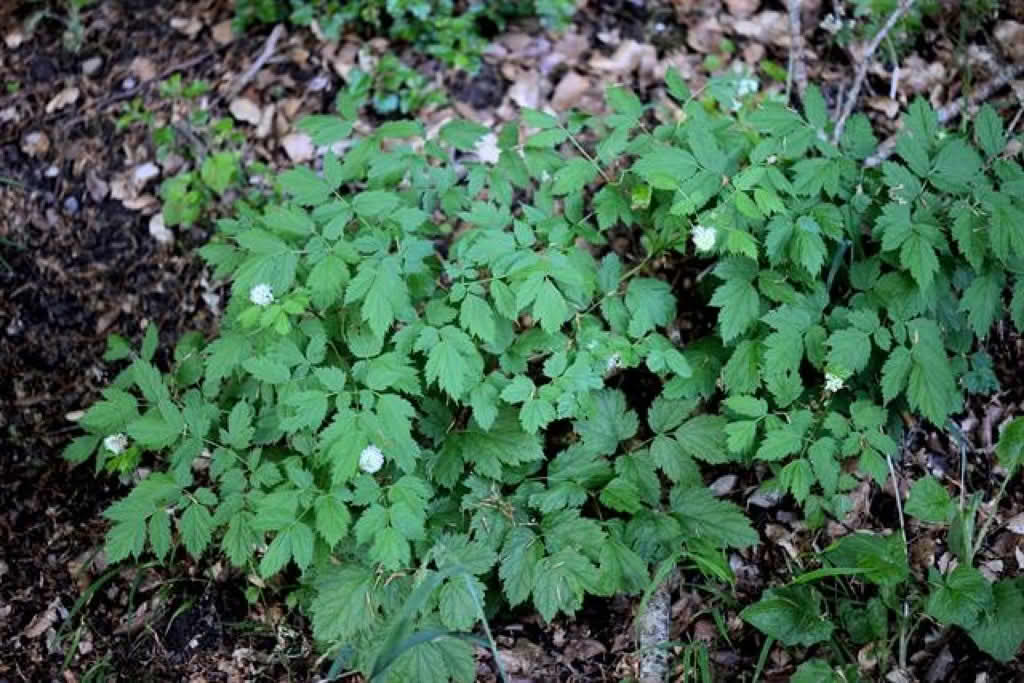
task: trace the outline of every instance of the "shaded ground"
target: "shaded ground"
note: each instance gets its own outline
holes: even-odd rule
[[[127,484],[60,462],[59,453],[75,430],[73,415],[91,403],[120,367],[102,360],[106,336],[115,332],[138,344],[148,324],[161,330],[157,364],[166,367],[170,348],[188,330],[215,330],[219,292],[193,251],[209,237],[208,226],[181,232],[167,245],[150,233],[158,177],[114,199],[116,182],[155,157],[146,129],[115,127],[123,105],[139,96],[165,116],[181,115],[156,94],[156,82],[178,70],[188,79],[203,78],[213,85],[212,107],[226,116],[226,94],[262,50],[269,28],[222,43],[214,29],[232,16],[228,2],[166,3],[126,0],[98,3],[86,11],[83,46],[77,54],[63,45],[61,24],[50,18],[1,57],[0,82],[19,86],[0,98],[0,681],[81,680],[104,673],[141,681],[313,680],[330,665],[317,660],[305,624],[276,598],[248,605],[245,578],[217,564],[181,562],[171,571],[149,566],[108,572],[100,552],[106,525],[99,512],[128,490]],[[657,101],[665,68],[676,65],[696,89],[707,76],[703,64],[727,35],[738,43],[738,60],[754,67],[767,58],[786,63],[782,32],[741,33],[720,3],[618,2],[592,2],[578,14],[576,31],[560,38],[545,35],[531,22],[496,37],[481,71],[473,77],[448,72],[426,59],[414,65],[452,95],[450,102],[423,114],[430,128],[456,113],[493,125],[512,117],[519,106],[597,107],[602,86],[621,82]],[[508,669],[521,680],[618,680],[631,672],[630,601],[588,601],[575,622],[544,626],[534,614],[510,615],[496,627]],[[719,639],[707,608],[709,598],[684,582],[676,591],[674,637],[712,642],[712,660],[726,681],[750,676],[763,640],[736,618],[740,604],[789,572],[789,564],[829,538],[808,534],[785,503],[749,510],[768,543],[735,559],[739,581],[736,599],[719,601],[733,646]],[[352,41],[326,50],[309,32],[295,32],[241,94],[263,109],[275,104],[287,114],[268,136],[247,138],[246,155],[281,167],[293,162],[278,140],[300,114],[330,110],[343,71],[356,59]],[[972,456],[969,475],[976,490],[993,490],[988,456],[998,423],[1019,411],[1021,339],[1007,333],[991,339],[999,377],[1010,392],[974,402],[963,422]],[[923,680],[1022,680],[1022,668],[997,666],[978,654],[969,640],[921,628],[913,661]],[[934,25],[920,63],[942,69],[912,73],[895,101],[869,92],[868,108],[890,129],[888,110],[918,91],[945,103],[959,92],[947,24]],[[903,481],[938,467],[958,467],[959,455],[944,436],[911,429]],[[864,487],[850,522],[864,528],[895,528],[893,496]],[[994,535],[985,562],[1001,562],[1000,575],[1019,573],[1020,536],[1004,531]],[[823,48],[810,64],[815,77],[836,83],[848,81],[850,69],[841,50]],[[746,501],[762,474],[715,472],[723,491]],[[766,680],[786,680],[797,662],[775,649],[766,663]],[[0,8],[0,29],[9,37],[30,10]],[[943,552],[923,529],[912,529],[912,545],[925,556]],[[1024,494],[1016,490],[1003,503],[1006,516],[1024,508]],[[642,379],[626,375],[619,381],[637,397],[643,393]],[[690,326],[706,325],[706,311],[683,315]],[[678,286],[689,287],[697,273],[680,268]],[[812,9],[809,36],[823,12]],[[86,75],[85,64],[98,57],[101,65]],[[978,48],[995,52],[991,39]]]

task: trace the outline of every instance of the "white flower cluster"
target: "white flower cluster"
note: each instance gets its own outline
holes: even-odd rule
[[[831,34],[834,35],[841,31],[844,25],[844,23],[841,18],[837,16],[833,13],[829,13],[824,20],[820,22],[819,27]]]
[[[371,474],[375,473],[382,468],[384,461],[384,457],[382,452],[375,444],[369,444],[361,453],[359,459],[359,466],[362,471]]]
[[[831,393],[837,392],[843,388],[845,379],[831,372],[825,372],[825,391]]]
[[[252,303],[258,306],[264,307],[270,305],[274,300],[273,292],[270,285],[263,283],[252,286],[249,294],[249,298]]]
[[[117,433],[105,437],[103,441],[104,447],[115,455],[120,454],[126,450],[129,444],[129,438],[123,433]]]
[[[621,356],[618,352],[614,353],[607,359],[606,363],[605,374],[609,373],[618,368],[621,367]]]
[[[691,233],[691,238],[697,250],[701,252],[707,252],[712,250],[715,246],[717,238],[717,232],[715,228],[701,225],[696,225]]]

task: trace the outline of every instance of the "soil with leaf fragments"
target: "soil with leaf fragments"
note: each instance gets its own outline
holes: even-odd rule
[[[461,74],[385,40],[352,36],[329,44],[309,30],[288,26],[274,53],[253,75],[248,73],[266,43],[271,27],[253,27],[243,36],[230,34],[230,1],[167,2],[102,0],[84,7],[78,46],[64,36],[65,3],[2,3],[0,24],[0,237],[0,681],[313,681],[327,673],[304,620],[271,590],[253,604],[244,597],[249,579],[214,559],[107,568],[102,549],[107,524],[100,512],[128,491],[132,482],[64,463],[59,454],[76,431],[75,420],[124,365],[103,360],[106,336],[116,333],[138,345],[149,324],[160,329],[156,364],[166,370],[175,341],[188,331],[215,332],[223,293],[194,250],[212,235],[212,219],[170,233],[159,220],[159,184],[185,163],[179,158],[157,159],[145,125],[116,125],[125,108],[137,97],[163,121],[180,121],[186,114],[156,87],[174,73],[212,85],[202,102],[214,116],[233,116],[245,136],[244,154],[280,170],[310,160],[309,144],[295,134],[294,122],[307,113],[329,113],[346,73],[394,50],[449,97],[419,115],[430,131],[457,115],[497,128],[523,107],[598,110],[604,86],[622,83],[649,100],[662,99],[664,72],[674,65],[697,91],[716,61],[760,68],[769,59],[785,68],[789,39],[784,3],[754,0],[582,2],[571,32],[552,36],[531,20],[496,34],[476,75]],[[673,641],[706,643],[721,680],[751,680],[764,638],[736,615],[763,590],[791,577],[791,567],[844,531],[837,527],[809,533],[792,501],[753,496],[764,473],[723,467],[709,481],[716,493],[746,505],[764,543],[729,559],[738,580],[735,595],[710,599],[693,585],[700,575],[685,572],[673,592]],[[500,615],[492,621],[505,668],[515,681],[618,681],[634,673],[633,600],[588,600],[577,616],[547,624],[530,612]],[[884,66],[872,71],[862,103],[882,133],[894,131],[898,112],[918,93],[940,107],[960,95],[963,54],[957,39],[955,3],[947,3],[906,59],[896,91]],[[972,403],[959,421],[970,456],[967,473],[972,490],[993,494],[992,445],[1001,422],[1024,411],[1019,381],[1024,344],[1007,330],[988,340],[1003,392]],[[996,665],[965,639],[936,628],[919,628],[910,647],[911,670],[890,681],[1024,681],[1024,664]],[[1007,3],[974,34],[966,57],[979,83],[1005,63],[1024,62],[1021,3]],[[854,73],[847,53],[828,44],[820,25],[830,3],[804,2],[803,26],[810,76],[834,99],[848,89]],[[959,445],[908,416],[900,487],[923,474],[959,468]],[[1012,487],[998,516],[1010,522],[992,536],[981,567],[992,576],[1011,577],[1024,569],[1024,491]],[[900,528],[893,494],[865,484],[854,493],[855,508],[838,527],[883,530]],[[912,566],[916,573],[950,555],[927,528],[910,527]],[[786,681],[800,661],[775,647],[765,660],[763,680]],[[702,264],[660,264],[677,291],[700,286]],[[614,381],[638,404],[651,400],[642,373],[623,373]],[[713,312],[681,310],[683,340],[712,324]],[[1014,83],[991,100],[1010,118],[1019,106],[1024,84]],[[865,651],[854,654],[867,680],[886,679]],[[631,234],[620,234],[612,247],[627,254],[640,248]],[[481,649],[480,680],[495,680],[488,657]],[[26,22],[44,4],[51,14],[29,28]],[[228,196],[208,214],[221,215],[231,204]],[[369,111],[360,124],[368,130],[379,118]]]

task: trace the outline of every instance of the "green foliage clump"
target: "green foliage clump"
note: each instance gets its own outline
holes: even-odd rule
[[[455,67],[475,70],[480,56],[488,41],[481,33],[481,28],[487,24],[500,29],[510,18],[537,15],[546,26],[557,29],[564,28],[575,13],[575,2],[571,0],[503,0],[497,3],[471,2],[464,8],[457,8],[453,0],[361,0],[357,2],[340,2],[336,0],[235,0],[235,24],[236,30],[243,30],[253,22],[273,23],[287,19],[296,25],[308,25],[315,20],[326,37],[337,41],[343,30],[352,27],[360,31],[386,32],[389,37],[413,45]]]
[[[300,166],[277,176],[287,200],[218,221],[218,237],[201,251],[218,277],[232,280],[231,297],[217,339],[185,338],[168,373],[160,374],[146,345],[138,355],[119,342],[111,356],[133,359],[81,421],[87,431],[65,453],[72,461],[155,454],[157,469],[111,510],[107,550],[111,562],[150,553],[172,559],[180,544],[193,557],[216,547],[235,565],[268,579],[288,571],[301,576],[294,598],[311,616],[316,637],[332,649],[347,644],[364,672],[386,658],[392,680],[473,680],[472,648],[452,635],[472,628],[480,615],[479,597],[492,608],[527,604],[547,619],[579,609],[585,595],[643,594],[656,576],[683,558],[712,582],[733,580],[724,550],[755,545],[760,539],[741,509],[704,485],[709,466],[758,464],[768,473],[763,488],[792,495],[813,527],[850,509],[846,493],[862,478],[884,481],[898,449],[900,413],[913,410],[940,426],[963,405],[964,393],[995,386],[990,360],[978,344],[1001,314],[1000,297],[1010,291],[1013,323],[1024,327],[1023,169],[1001,154],[1007,138],[998,115],[986,107],[968,138],[943,132],[927,103],[912,104],[894,162],[863,168],[877,143],[865,116],[851,118],[838,147],[828,142],[831,125],[820,92],[809,89],[803,114],[720,82],[698,103],[674,71],[666,87],[682,108],[679,119],[651,127],[647,107],[628,89],[610,88],[607,115],[571,114],[566,121],[532,109],[492,137],[476,122],[451,121],[430,141],[417,121],[389,121],[338,156],[328,151],[320,173]],[[802,584],[772,590],[744,616],[787,646],[828,639],[833,627],[819,618],[822,595]],[[882,586],[906,581],[894,540],[852,538],[824,555],[836,569],[872,552],[886,562],[854,570]],[[439,635],[391,660],[380,642],[418,585],[439,583],[413,619],[421,632]],[[316,115],[301,124],[319,146],[350,135],[350,120]],[[682,304],[718,311],[714,325],[684,339],[675,324]],[[690,292],[677,288],[673,266],[695,260],[704,273]],[[610,236],[631,234],[634,251],[612,249]],[[652,388],[647,400],[628,392],[626,377]],[[942,623],[968,623],[951,617],[941,599],[933,612]]]

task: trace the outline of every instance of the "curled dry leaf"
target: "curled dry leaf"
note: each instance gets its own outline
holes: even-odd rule
[[[694,23],[687,32],[686,41],[688,46],[696,52],[704,54],[713,52],[717,50],[724,34],[724,29],[716,17],[711,16]]]
[[[725,0],[726,6],[730,14],[737,18],[744,19],[754,14],[760,6],[760,0]]]
[[[551,106],[558,111],[563,111],[571,108],[577,104],[591,86],[590,80],[573,71],[569,71],[559,82],[551,98]]]
[[[212,34],[214,41],[220,45],[224,45],[233,41],[234,37],[231,20],[225,20],[220,22],[212,27]]]
[[[150,219],[148,226],[149,234],[158,242],[162,244],[172,244],[174,241],[174,233],[166,227],[162,212],[153,215]]]
[[[129,65],[129,69],[140,81],[146,81],[154,79],[157,75],[157,70],[153,61],[145,57],[135,57]]]
[[[629,39],[622,42],[610,58],[598,55],[590,59],[590,66],[595,70],[607,72],[620,77],[638,70],[642,76],[652,73],[657,64],[657,56],[655,46],[648,44],[641,44]]]
[[[43,132],[36,131],[28,134],[22,140],[21,150],[30,157],[37,158],[44,156],[50,150],[50,141],[47,135]]]
[[[1014,21],[1008,20],[997,23],[994,30],[994,36],[1002,51],[1008,60],[1016,62],[1024,60],[1024,24]]]
[[[764,43],[770,43],[782,47],[788,47],[791,39],[788,17],[785,13],[771,10],[760,13],[750,18],[736,21],[733,25],[733,29],[738,35]]]
[[[540,79],[539,75],[536,71],[530,70],[521,73],[519,77],[513,84],[508,92],[508,97],[520,107],[537,108],[540,102]]]
[[[171,27],[190,38],[194,38],[202,29],[202,24],[196,16],[187,18],[175,17],[170,20]]]
[[[304,133],[292,133],[282,138],[281,143],[290,160],[295,163],[303,163],[311,160],[314,156],[315,150],[310,136]]]
[[[938,61],[929,63],[917,55],[910,55],[906,60],[904,66],[900,69],[902,89],[909,94],[923,94],[930,93],[934,88],[943,84],[946,80],[947,73],[945,67]]]
[[[235,119],[252,125],[259,125],[262,119],[262,113],[260,107],[250,99],[243,97],[237,97],[229,104],[229,111]]]
[[[1024,535],[1024,511],[1007,520],[1005,524],[1006,528],[1015,534],[1020,535]]]
[[[48,102],[45,109],[48,114],[64,108],[69,105],[74,104],[78,99],[80,92],[77,87],[70,87],[62,90]]]

